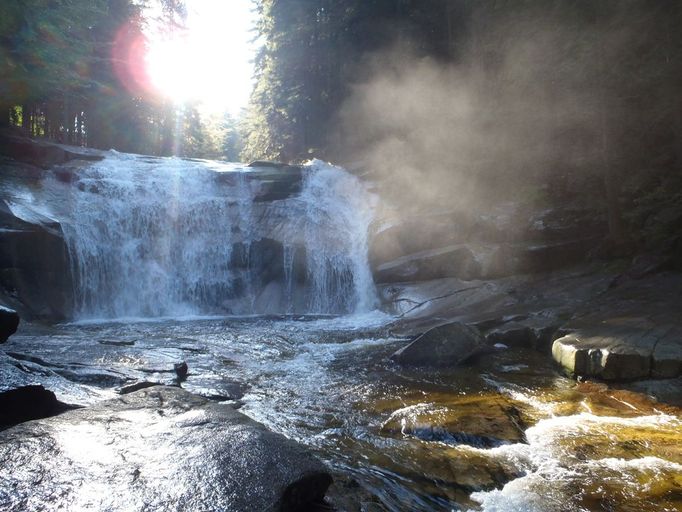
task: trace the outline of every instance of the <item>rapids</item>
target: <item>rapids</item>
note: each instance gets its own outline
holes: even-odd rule
[[[330,494],[335,503],[350,510],[387,511],[418,510],[478,510],[502,512],[615,511],[677,511],[682,505],[682,413],[677,409],[656,404],[634,393],[609,391],[598,385],[577,383],[558,374],[546,356],[532,351],[501,349],[471,366],[449,370],[428,371],[396,367],[387,357],[405,342],[386,335],[384,325],[391,318],[379,313],[340,317],[242,317],[126,323],[85,323],[46,327],[26,325],[7,343],[7,353],[21,352],[32,357],[2,366],[7,383],[19,385],[38,380],[67,402],[86,404],[114,395],[114,388],[132,379],[171,382],[173,362],[186,360],[191,372],[182,386],[190,391],[241,405],[241,411],[275,430],[312,448],[329,465],[338,480]]]

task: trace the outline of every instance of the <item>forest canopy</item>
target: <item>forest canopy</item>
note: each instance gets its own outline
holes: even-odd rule
[[[254,64],[254,84],[249,105],[238,120],[227,115],[208,116],[192,104],[178,105],[148,91],[144,68],[138,65],[150,28],[181,31],[186,7],[180,0],[26,0],[0,3],[0,106],[5,114],[0,122],[21,127],[27,135],[93,147],[148,154],[297,162],[316,157],[367,170],[388,181],[384,193],[410,190],[411,205],[468,197],[474,202],[529,188],[532,194],[597,194],[588,200],[607,203],[612,236],[620,241],[627,238],[628,224],[642,223],[660,203],[656,190],[680,190],[682,155],[682,3],[674,0],[346,0],[253,0],[257,21],[253,36],[259,45]],[[217,44],[215,65],[233,49]]]

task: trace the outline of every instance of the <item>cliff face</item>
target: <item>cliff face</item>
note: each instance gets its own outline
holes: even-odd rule
[[[71,181],[75,168],[103,158],[100,152],[34,141],[5,133],[0,133],[0,301],[16,309],[23,318],[50,321],[59,321],[69,318],[73,310],[73,285],[68,251],[62,226],[59,222],[36,209],[18,190],[35,190],[41,188],[45,179],[50,178],[67,183]]]

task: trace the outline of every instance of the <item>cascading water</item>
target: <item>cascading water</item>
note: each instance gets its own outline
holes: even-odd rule
[[[69,185],[69,197],[62,221],[75,270],[76,315],[79,319],[265,313],[351,313],[371,310],[375,304],[375,291],[367,260],[367,230],[371,220],[374,199],[359,180],[342,169],[315,160],[303,167],[299,193],[273,199],[259,199],[259,190],[269,182],[259,176],[258,169],[231,164],[170,158],[149,158],[112,152],[102,161],[77,171],[77,182]]]

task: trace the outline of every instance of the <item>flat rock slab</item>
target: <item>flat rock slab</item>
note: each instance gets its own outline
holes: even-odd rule
[[[269,430],[226,405],[214,403],[178,388],[159,386],[139,391],[83,409],[68,412],[56,417],[24,423],[0,433],[0,510],[15,511],[92,510],[109,511],[136,510],[251,511],[308,510],[311,504],[321,502],[331,479],[324,466],[301,446]]]
[[[575,330],[553,342],[552,353],[555,360],[571,374],[590,377],[597,377],[607,380],[630,380],[646,378],[672,378],[682,375],[682,325],[661,322],[646,317],[626,316],[585,320]]]

